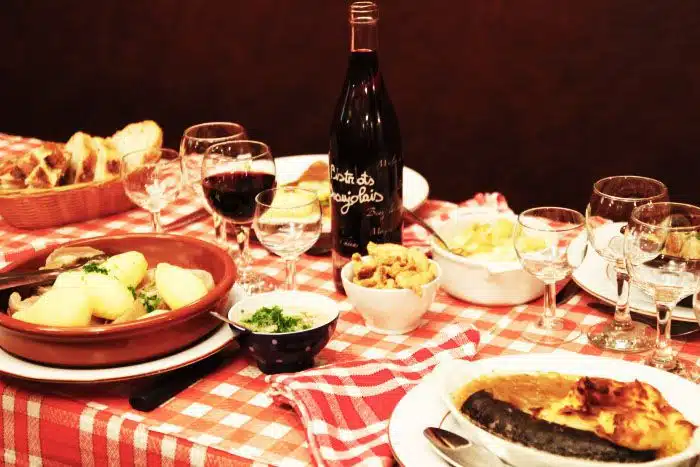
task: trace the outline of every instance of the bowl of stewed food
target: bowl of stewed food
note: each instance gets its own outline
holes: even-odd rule
[[[518,217],[511,213],[464,213],[453,217],[435,228],[447,244],[432,238],[431,245],[434,260],[439,264],[443,272],[440,283],[443,290],[455,297],[472,303],[484,305],[519,305],[540,297],[544,291],[543,283],[525,271],[519,261],[514,247],[513,234]],[[521,245],[522,248],[540,249],[547,245],[540,244],[544,239],[531,239],[532,245]]]
[[[28,360],[53,366],[76,367],[102,367],[130,364],[170,354],[193,344],[215,330],[221,323],[211,312],[224,315],[230,304],[229,292],[235,279],[235,266],[228,253],[212,243],[189,237],[163,234],[132,234],[79,240],[43,250],[13,266],[11,273],[17,274],[41,272],[41,281],[0,291],[0,346],[4,351]]]

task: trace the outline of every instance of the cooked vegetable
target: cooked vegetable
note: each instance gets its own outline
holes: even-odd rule
[[[89,263],[85,265],[82,268],[84,273],[98,273],[102,274],[107,275],[109,274],[109,270],[105,268],[105,267],[98,263]]]
[[[517,261],[513,240],[514,222],[508,219],[500,218],[493,222],[475,222],[469,225],[459,234],[447,240],[450,251],[461,256],[488,259],[494,261]],[[534,237],[527,237],[519,241],[528,243],[524,246],[524,251],[535,251],[546,247],[546,243],[542,238]]]
[[[132,309],[134,305],[134,299],[127,287],[114,277],[98,273],[89,273],[84,276],[85,284],[85,290],[89,297],[93,315],[108,320],[114,320]]]
[[[619,446],[590,432],[576,429],[538,419],[522,411],[512,404],[495,399],[488,391],[481,390],[471,395],[461,407],[461,411],[486,430],[503,438],[558,455],[612,462],[645,462],[655,459],[657,453],[652,450],[637,451]]]
[[[161,263],[156,267],[155,276],[155,282],[157,291],[169,308],[174,309],[183,307],[190,304],[206,295],[208,291],[206,285],[194,274],[189,270],[165,263]]]
[[[106,269],[109,274],[115,277],[126,286],[136,287],[142,281],[148,270],[148,264],[143,254],[137,251],[131,251],[113,256],[106,260],[101,266]]]
[[[240,322],[250,329],[257,332],[280,333],[292,332],[309,329],[313,326],[313,317],[306,313],[299,313],[294,315],[286,314],[280,306],[276,305],[271,307],[261,307],[249,317]]]
[[[23,321],[40,325],[70,327],[90,325],[92,315],[89,296],[81,289],[54,288],[44,294],[29,308],[14,313],[12,317]]]

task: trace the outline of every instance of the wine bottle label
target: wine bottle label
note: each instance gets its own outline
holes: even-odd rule
[[[346,215],[355,204],[378,203],[384,202],[384,195],[374,190],[375,179],[364,170],[357,178],[353,173],[348,170],[342,171],[338,170],[334,164],[330,165],[332,184],[332,198],[334,202],[339,203],[340,207],[338,212],[342,215]]]

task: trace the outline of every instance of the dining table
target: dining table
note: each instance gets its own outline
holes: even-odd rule
[[[92,383],[70,384],[22,380],[5,375],[0,367],[0,397],[2,401],[0,440],[3,465],[268,465],[299,466],[311,464],[304,427],[294,409],[274,403],[266,378],[244,349],[237,349],[233,341],[224,364],[151,412],[140,412],[129,406],[128,395],[139,380],[106,384]],[[302,255],[297,266],[297,288],[326,295],[337,301],[341,312],[335,333],[327,346],[317,357],[316,366],[349,360],[391,357],[402,351],[419,347],[436,338],[446,327],[456,324],[476,328],[481,334],[476,359],[484,359],[502,355],[544,353],[597,355],[635,361],[646,355],[603,351],[587,343],[585,333],[573,341],[556,346],[537,345],[520,337],[526,326],[540,315],[542,300],[516,306],[481,306],[461,301],[440,291],[417,329],[403,335],[384,335],[369,331],[361,316],[334,286],[330,256]],[[32,255],[38,250],[74,239],[152,231],[148,214],[145,210],[135,209],[118,214],[80,223],[38,230],[19,230],[0,220],[0,271]],[[169,234],[192,236],[215,241],[212,221],[209,215],[198,215],[202,204],[192,195],[183,195],[163,212],[163,222]],[[588,305],[598,300],[581,291],[559,306],[581,329],[608,319],[610,315]],[[284,261],[254,243],[251,247],[255,270],[283,283],[285,271]],[[22,153],[40,144],[39,140],[0,133],[0,158]],[[700,332],[674,342],[681,357],[695,365],[700,357]],[[456,207],[455,203],[429,199],[416,212],[423,219],[438,219]],[[428,234],[416,224],[405,227],[416,241],[427,241]]]

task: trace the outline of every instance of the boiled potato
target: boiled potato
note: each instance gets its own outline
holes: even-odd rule
[[[120,254],[111,257],[101,264],[110,274],[115,277],[123,284],[128,287],[136,287],[143,279],[148,269],[148,264],[143,254],[136,251],[131,251]]]
[[[95,316],[108,320],[114,320],[118,318],[123,314],[132,310],[134,306],[134,298],[132,294],[126,286],[114,277],[99,273],[89,273],[84,275],[85,283],[85,288],[90,299],[90,305]]]
[[[31,307],[13,314],[12,317],[26,322],[42,325],[68,327],[86,326],[90,324],[92,314],[89,297],[84,289],[62,288],[56,288],[48,291],[37,300]]]
[[[113,321],[112,320],[112,324],[117,324],[131,321],[139,319],[143,316],[147,314],[145,308],[140,300],[135,300],[132,309],[124,313]]]
[[[64,272],[58,275],[54,283],[53,288],[70,288],[83,287],[85,284],[85,274],[80,271],[67,271],[69,272]]]
[[[149,313],[142,315],[138,318],[137,317],[138,320],[145,319],[168,313],[172,310],[168,310],[158,309]]]
[[[201,298],[206,295],[208,291],[206,286],[199,277],[188,270],[166,263],[159,263],[156,269],[155,276],[156,287],[158,292],[170,309],[175,309],[183,307]]]

